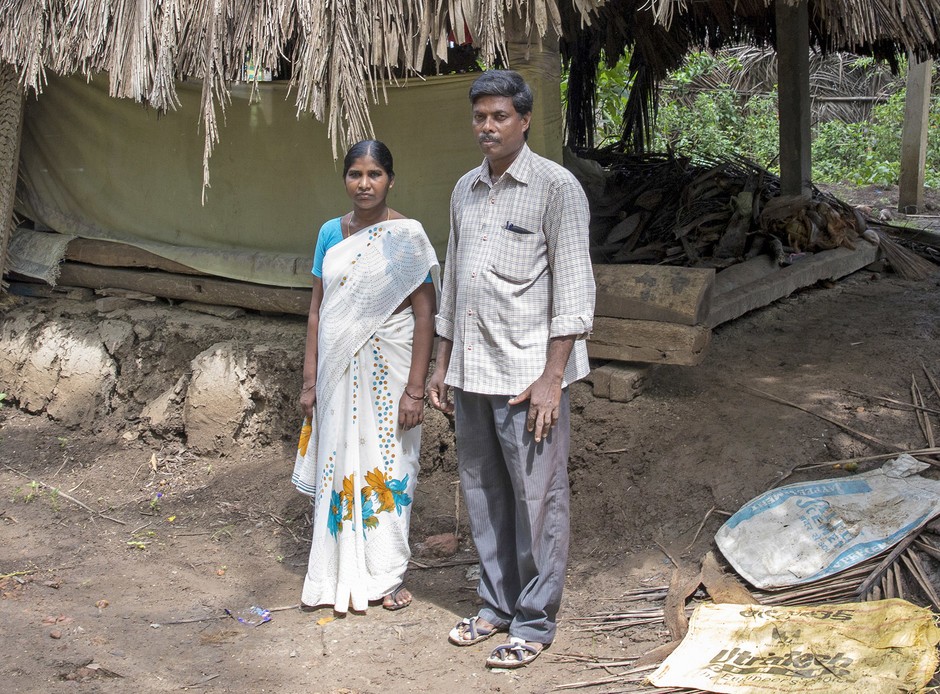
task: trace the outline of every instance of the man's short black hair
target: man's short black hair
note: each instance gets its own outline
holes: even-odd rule
[[[523,116],[532,112],[533,104],[533,96],[530,88],[521,75],[515,71],[505,70],[488,70],[475,80],[471,87],[469,95],[471,104],[475,103],[479,98],[486,96],[497,96],[511,98],[516,112]]]

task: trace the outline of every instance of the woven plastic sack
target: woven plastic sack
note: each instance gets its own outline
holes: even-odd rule
[[[933,675],[938,661],[936,646],[940,637],[932,612],[900,599],[822,606],[781,607],[704,603],[694,610],[688,632],[679,646],[648,679],[657,687],[683,687],[730,694],[786,692],[837,694],[881,694],[922,691]]]
[[[716,543],[724,556],[739,574],[753,585],[762,589],[774,589],[823,579],[857,564],[895,545],[940,513],[940,482],[916,475],[930,466],[906,454],[902,454],[879,469],[845,478],[798,483],[771,490],[748,502],[721,527],[715,537]]]

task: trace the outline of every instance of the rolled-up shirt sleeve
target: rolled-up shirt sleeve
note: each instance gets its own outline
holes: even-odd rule
[[[574,335],[579,339],[586,339],[592,331],[595,302],[595,284],[589,250],[589,232],[590,212],[586,197],[579,183],[573,176],[567,180],[559,181],[552,193],[543,221],[549,261],[552,273],[552,315],[550,329],[550,338]]]
[[[457,216],[453,193],[450,208],[451,212],[450,229],[442,274],[440,307],[435,319],[436,332],[441,337],[453,341],[454,337],[454,317],[456,302],[456,288],[458,227]]]

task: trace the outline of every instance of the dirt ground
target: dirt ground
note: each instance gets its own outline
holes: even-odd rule
[[[407,583],[416,597],[410,608],[336,617],[328,609],[306,614],[297,609],[310,538],[308,506],[290,484],[297,423],[292,399],[299,383],[303,320],[254,315],[227,321],[158,302],[101,313],[89,300],[6,298],[1,324],[0,388],[6,395],[0,406],[0,679],[5,692],[400,692],[487,691],[540,692],[606,674],[570,657],[622,658],[639,655],[668,640],[662,623],[602,632],[582,626],[578,618],[628,608],[622,596],[630,589],[667,584],[674,559],[696,561],[709,549],[725,516],[775,483],[850,474],[830,467],[790,474],[797,467],[884,451],[815,416],[756,396],[747,387],[757,387],[890,443],[915,448],[926,443],[913,415],[854,393],[908,400],[913,374],[932,407],[940,400],[925,381],[923,367],[940,376],[940,277],[915,282],[866,269],[835,283],[821,283],[716,329],[704,363],[696,367],[658,367],[640,398],[626,404],[593,398],[589,382],[572,386],[573,442],[570,467],[573,505],[571,557],[558,637],[549,651],[525,671],[488,672],[482,664],[493,642],[459,649],[446,644],[446,633],[459,618],[476,612],[472,545],[456,490],[456,462],[450,424],[437,412],[428,416],[411,539],[416,549],[429,535],[456,531],[462,542],[453,558],[418,556]],[[840,191],[849,202],[885,206],[892,191]],[[253,618],[253,605],[271,609],[271,621],[252,627],[232,617]],[[44,354],[36,345],[68,344],[68,353]],[[236,385],[206,390],[209,382]]]

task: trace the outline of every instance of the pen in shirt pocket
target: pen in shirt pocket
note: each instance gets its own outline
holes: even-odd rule
[[[507,222],[504,228],[509,231],[522,234],[530,234],[535,233],[529,230],[519,226],[507,221]]]

